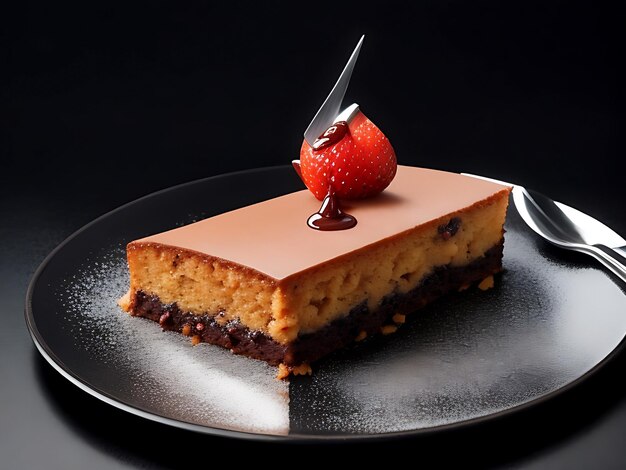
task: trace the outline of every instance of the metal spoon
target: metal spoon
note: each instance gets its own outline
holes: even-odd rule
[[[519,185],[513,185],[500,181],[468,174],[466,175],[514,187],[512,193],[515,206],[521,217],[533,231],[555,246],[584,253],[594,257],[626,283],[626,240],[604,224],[590,216],[578,210],[549,198],[540,193],[530,190]]]

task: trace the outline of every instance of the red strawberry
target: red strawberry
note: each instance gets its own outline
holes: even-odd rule
[[[358,199],[373,196],[383,191],[390,183],[395,176],[397,165],[395,153],[388,139],[360,110],[348,125],[344,122],[335,123],[311,146],[304,140],[300,152],[300,164],[301,178],[317,199],[322,200],[331,190],[341,199]]]

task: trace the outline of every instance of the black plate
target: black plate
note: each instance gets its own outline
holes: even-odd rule
[[[473,290],[448,297],[420,311],[394,335],[377,338],[335,354],[319,363],[312,377],[297,377],[289,383],[274,380],[275,369],[209,345],[191,346],[187,338],[171,333],[163,333],[155,323],[125,315],[115,304],[128,286],[123,247],[128,241],[301,188],[290,167],[279,167],[249,171],[196,181],[144,197],[107,214],[76,232],[49,255],[34,275],[27,294],[26,320],[37,348],[56,370],[80,388],[116,407],[159,422],[206,433],[258,439],[334,439],[386,437],[427,432],[474,423],[517,410],[557,394],[588,376],[616,350],[626,334],[626,295],[614,280],[587,258],[553,249],[537,238],[526,228],[513,207],[509,208],[505,249],[505,271],[498,279],[495,288],[486,292]]]

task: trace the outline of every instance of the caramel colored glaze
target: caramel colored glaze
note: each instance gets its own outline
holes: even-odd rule
[[[385,191],[375,198],[346,202],[344,208],[358,220],[358,224],[350,230],[328,231],[311,230],[306,223],[307,218],[319,208],[319,201],[306,189],[212,217],[189,225],[144,238],[131,243],[128,248],[149,244],[198,252],[211,259],[219,259],[250,271],[255,271],[268,281],[276,283],[315,268],[331,260],[354,254],[383,240],[389,240],[417,227],[432,225],[449,214],[487,205],[510,191],[509,187],[453,173],[399,165],[395,179]]]

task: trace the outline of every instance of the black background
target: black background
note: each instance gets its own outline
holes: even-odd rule
[[[222,452],[235,463],[239,458],[278,459],[292,452],[327,461],[329,450],[253,444],[201,436],[144,421],[104,405],[67,383],[38,356],[22,321],[23,300],[29,277],[48,252],[73,231],[103,213],[147,193],[190,180],[248,168],[285,164],[297,157],[304,129],[329,91],[361,34],[367,34],[346,100],[355,102],[391,139],[400,163],[480,174],[527,185],[588,212],[626,235],[624,211],[623,78],[617,70],[624,57],[624,15],[615,7],[589,2],[430,1],[406,5],[393,2],[296,6],[286,2],[269,4],[174,2],[72,5],[22,3],[0,13],[0,232],[0,417],[0,468],[38,468],[205,465],[211,452]],[[333,449],[352,455],[354,465],[363,457],[405,455],[418,463],[429,459],[444,464],[545,468],[626,467],[622,438],[626,423],[626,391],[617,385],[626,361],[622,353],[582,386],[529,412],[464,431],[399,442]]]

